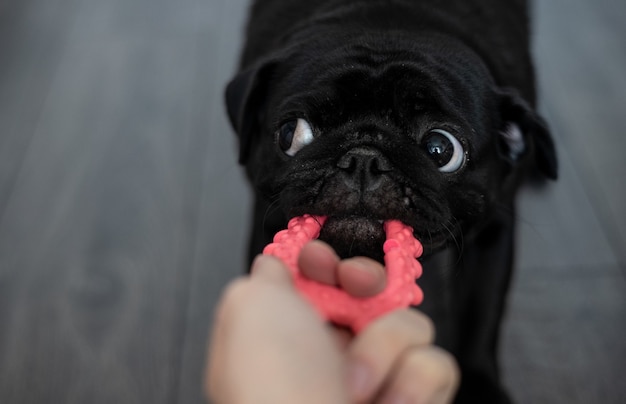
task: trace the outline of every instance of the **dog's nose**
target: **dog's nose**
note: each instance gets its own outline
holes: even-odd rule
[[[372,191],[376,189],[381,185],[383,174],[392,170],[392,166],[390,163],[379,150],[369,147],[357,147],[352,149],[342,156],[336,166],[342,169],[342,173],[345,184],[352,189],[364,191]]]

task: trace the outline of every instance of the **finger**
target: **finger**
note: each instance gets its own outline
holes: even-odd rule
[[[302,274],[306,277],[312,280],[330,285],[337,285],[337,278],[336,269],[339,262],[339,258],[331,247],[327,244],[319,240],[315,240],[306,244],[303,248],[298,258],[298,265]]]
[[[280,328],[286,313],[280,313],[281,319],[276,318],[281,307],[292,308],[299,303],[297,296],[289,284],[289,275],[279,259],[269,256],[258,255],[252,264],[250,276],[242,276],[232,281],[225,287],[216,309],[209,344],[207,364],[205,371],[205,393],[215,402],[231,402],[234,393],[230,382],[235,372],[242,372],[238,368],[239,356],[243,356],[254,363],[254,358],[250,359],[257,350],[256,345],[262,345],[263,341],[275,342],[278,338],[263,339],[259,334],[275,329],[280,337]],[[255,335],[255,339],[243,342],[247,335]],[[267,352],[272,348],[267,346],[259,351]]]
[[[209,350],[210,356],[206,381],[210,395],[217,402],[291,402],[310,403],[317,402],[313,396],[302,398],[304,392],[321,390],[324,402],[345,402],[347,398],[341,378],[343,367],[340,351],[326,325],[309,304],[299,296],[291,286],[285,287],[280,266],[272,259],[261,258],[255,263],[257,267],[253,276],[236,281],[229,286],[220,302]]]
[[[257,255],[254,260],[250,271],[252,279],[263,281],[267,281],[278,284],[292,284],[292,278],[286,266],[278,259],[272,256],[266,255]]]
[[[410,349],[404,353],[394,371],[389,383],[385,388],[381,402],[386,403],[406,402],[415,403],[424,403],[443,404],[451,402],[458,387],[460,379],[460,373],[456,362],[451,354],[438,347],[429,346],[421,348]]]
[[[379,263],[369,258],[363,257],[356,257],[341,261],[338,265],[337,276],[339,285],[346,291],[353,296],[358,297],[366,297],[373,296],[381,292],[385,288],[386,282],[386,277],[384,267]]]
[[[242,277],[231,282],[225,289],[216,308],[207,353],[206,367],[204,373],[204,390],[206,397],[224,402],[228,402],[228,395],[229,391],[225,387],[224,379],[228,377],[225,373],[223,364],[228,363],[228,353],[226,348],[230,339],[228,338],[229,320],[229,311],[233,310],[233,306],[237,300],[241,299],[239,296],[246,293],[247,285],[250,279]]]
[[[381,388],[385,380],[404,351],[410,348],[424,346],[431,344],[434,338],[434,328],[431,320],[423,314],[417,311],[409,309],[401,309],[386,315],[374,321],[359,334],[355,338],[348,351],[349,362],[348,369],[348,383],[353,399],[357,402],[365,402],[372,399]]]

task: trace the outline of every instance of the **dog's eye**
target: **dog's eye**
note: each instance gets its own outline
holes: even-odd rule
[[[460,169],[465,159],[465,154],[462,146],[458,139],[448,132],[440,129],[433,129],[424,138],[422,142],[422,146],[439,168],[440,172],[451,173]]]
[[[309,123],[303,119],[296,119],[283,124],[277,133],[277,142],[282,151],[289,156],[293,156],[301,149],[313,141],[313,134]]]

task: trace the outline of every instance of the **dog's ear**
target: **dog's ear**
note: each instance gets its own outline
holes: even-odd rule
[[[524,153],[530,150],[534,153],[534,163],[538,171],[549,179],[557,180],[558,172],[557,156],[551,134],[546,123],[515,90],[505,89],[499,91],[500,103],[500,109],[504,125],[500,130],[500,139],[501,151],[506,158],[513,162],[520,158]]]
[[[225,96],[228,115],[232,126],[239,137],[239,164],[245,164],[249,155],[250,145],[254,136],[258,135],[260,119],[266,96],[268,79],[274,67],[275,63],[271,62],[266,62],[254,67],[246,69],[237,74],[229,83],[226,89]]]

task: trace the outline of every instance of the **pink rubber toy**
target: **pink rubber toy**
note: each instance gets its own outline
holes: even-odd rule
[[[422,268],[417,259],[422,253],[422,245],[414,238],[412,228],[394,220],[385,222],[386,241],[383,246],[387,277],[386,289],[374,296],[365,298],[354,297],[337,287],[313,281],[301,275],[297,262],[300,251],[307,242],[317,239],[326,217],[304,215],[290,220],[288,228],[277,233],[274,238],[274,242],[265,247],[264,254],[276,256],[284,262],[294,277],[295,286],[313,305],[322,316],[333,323],[349,327],[357,333],[373,320],[382,315],[396,309],[420,304],[423,299],[423,293],[414,281],[421,276]]]

